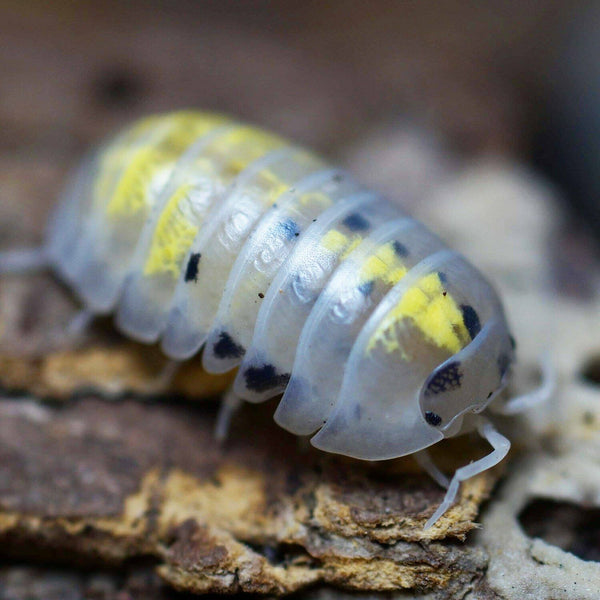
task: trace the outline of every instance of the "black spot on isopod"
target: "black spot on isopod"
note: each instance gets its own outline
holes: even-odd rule
[[[258,292],[258,296],[261,300],[262,299],[266,296],[263,295],[265,294],[261,292],[259,294]]]
[[[370,224],[368,220],[358,213],[352,213],[345,218],[342,222],[346,227],[352,231],[364,231],[368,229]]]
[[[369,296],[372,292],[374,288],[374,281],[369,281],[362,283],[358,288],[359,292],[363,294],[365,296]]]
[[[493,391],[490,391],[487,396],[486,399],[488,399],[493,395]]]
[[[279,223],[279,227],[283,235],[286,239],[290,240],[299,235],[300,230],[296,222],[292,219],[286,219]]]
[[[426,411],[425,414],[425,420],[431,425],[436,427],[440,425],[442,421],[442,419],[437,413],[430,411]]]
[[[436,395],[445,392],[451,391],[460,387],[463,375],[459,369],[461,363],[457,361],[453,361],[444,366],[440,367],[433,375],[429,382],[425,391],[425,396]]]
[[[512,349],[515,350],[516,348],[516,343],[515,338],[511,335],[509,335],[509,341]]]
[[[464,323],[470,335],[471,339],[474,339],[481,329],[481,325],[479,317],[477,313],[473,307],[469,305],[464,304],[460,307],[461,309]]]
[[[406,246],[400,242],[396,240],[395,239],[392,243],[392,245],[393,249],[397,256],[402,258],[408,256],[409,252]]]
[[[441,283],[445,285],[446,284],[448,280],[446,275],[444,272],[440,271],[439,270],[438,275],[439,279]]]
[[[201,253],[194,253],[191,254],[187,264],[184,280],[187,282],[197,282],[198,268],[199,262],[201,258]]]
[[[249,367],[243,374],[247,388],[252,391],[261,392],[286,385],[290,378],[290,374],[282,374],[278,373],[274,366],[270,364],[266,364],[260,367]]]
[[[216,357],[221,359],[230,358],[239,358],[243,356],[246,350],[240,345],[236,343],[228,333],[223,331],[219,335],[219,340],[213,345],[213,351]]]

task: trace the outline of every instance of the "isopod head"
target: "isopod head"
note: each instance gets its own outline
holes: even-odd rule
[[[466,347],[434,369],[426,380],[420,392],[419,403],[422,415],[429,425],[440,430],[447,437],[460,431],[464,415],[469,412],[478,413],[483,411],[506,385],[514,357],[514,344],[503,319],[496,318],[489,321]]]
[[[464,413],[482,411],[505,384],[513,355],[509,332],[503,311],[488,282],[454,252],[442,249],[421,261],[384,297],[370,317],[354,343],[344,370],[342,387],[327,422],[313,439],[313,444],[322,449],[370,460],[380,460],[414,453],[460,432]]]

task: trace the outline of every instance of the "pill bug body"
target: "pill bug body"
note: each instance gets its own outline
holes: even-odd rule
[[[160,340],[165,353],[176,360],[188,358],[204,347],[203,364],[209,372],[221,373],[239,366],[233,389],[242,398],[255,403],[284,393],[275,415],[278,424],[299,435],[310,435],[317,448],[366,460],[386,459],[416,453],[445,438],[474,427],[467,414],[483,411],[505,384],[514,353],[504,313],[495,291],[475,268],[397,206],[310,153],[278,137],[219,116],[189,111],[147,118],[132,125],[83,161],[51,220],[44,255],[93,313],[115,313],[117,326],[129,336],[149,343]],[[506,446],[490,465],[506,454]]]

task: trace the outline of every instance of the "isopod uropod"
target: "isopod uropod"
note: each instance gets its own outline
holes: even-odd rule
[[[507,383],[515,348],[499,298],[484,277],[471,265],[393,203],[360,185],[347,173],[279,137],[218,115],[189,111],[142,118],[81,162],[50,222],[45,243],[38,252],[18,251],[0,254],[0,270],[14,270],[36,263],[49,264],[80,296],[89,314],[115,313],[117,326],[130,337],[146,342],[161,341],[164,352],[177,361],[193,356],[204,345],[203,364],[209,372],[220,373],[239,366],[233,389],[237,397],[256,403],[284,393],[274,416],[279,425],[298,435],[313,435],[311,443],[322,450],[366,460],[382,460],[412,454],[439,483],[449,485],[446,497],[426,526],[431,526],[451,506],[461,481],[494,466],[505,457],[511,443],[481,414]],[[494,448],[489,455],[457,471],[449,483],[425,451],[440,440],[476,429]],[[514,413],[514,399],[497,408]]]

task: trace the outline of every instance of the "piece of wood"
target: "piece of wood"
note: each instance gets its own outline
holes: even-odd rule
[[[444,588],[480,577],[485,567],[485,554],[473,547],[436,541],[448,538],[462,539],[471,528],[481,501],[487,497],[495,477],[490,472],[467,483],[461,490],[460,502],[429,531],[422,526],[444,494],[410,459],[371,464],[336,457],[299,446],[297,438],[278,428],[271,420],[272,405],[245,408],[236,416],[229,438],[222,447],[213,439],[214,411],[212,405],[84,399],[59,407],[23,399],[0,401],[0,552],[6,556],[33,559],[58,559],[63,562],[121,564],[132,558],[147,556],[155,558],[162,576],[177,588],[200,592],[236,592],[285,593],[319,581],[361,590],[391,590],[399,588]]]

